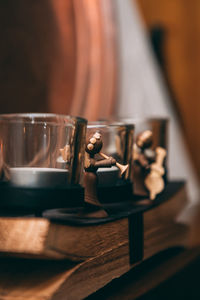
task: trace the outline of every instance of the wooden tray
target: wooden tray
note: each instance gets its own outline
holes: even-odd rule
[[[145,208],[137,221],[130,224],[130,217],[123,217],[114,221],[110,220],[101,224],[82,226],[78,226],[74,224],[58,224],[44,218],[11,218],[6,217],[0,218],[0,253],[4,258],[0,262],[0,299],[60,299],[82,299],[104,286],[112,280],[120,276],[160,252],[170,248],[185,245],[187,237],[188,229],[186,225],[177,223],[176,218],[187,202],[184,183],[172,183],[178,187],[169,198],[162,201],[158,199],[157,204],[151,204],[149,209]],[[138,225],[141,230],[141,219],[143,224],[142,241],[140,231],[138,240]],[[130,234],[135,236],[130,242]],[[22,257],[20,258],[5,258],[6,257]],[[136,242],[139,241],[139,248]]]

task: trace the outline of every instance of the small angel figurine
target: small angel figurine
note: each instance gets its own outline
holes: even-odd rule
[[[85,168],[84,182],[85,186],[85,202],[91,204],[95,206],[101,206],[97,196],[97,186],[98,182],[97,173],[98,168],[106,167],[111,168],[111,167],[116,165],[116,161],[114,158],[110,157],[106,158],[107,159],[98,160],[95,156],[100,153],[101,150],[103,145],[101,134],[99,132],[95,132],[94,134],[87,137],[85,151],[86,151]]]

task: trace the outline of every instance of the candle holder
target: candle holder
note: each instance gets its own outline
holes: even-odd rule
[[[6,207],[33,208],[38,207],[42,208],[61,207],[75,204],[77,200],[79,203],[83,197],[82,179],[83,171],[84,148],[86,127],[87,121],[83,119],[74,117],[51,114],[9,114],[5,115],[0,115],[0,143],[1,199],[0,207]],[[72,199],[73,194],[76,194],[75,200]]]
[[[163,118],[145,118],[143,119],[126,119],[125,122],[135,124],[135,139],[133,151],[133,160],[134,162],[132,170],[132,177],[134,184],[134,194],[141,196],[148,196],[151,200],[155,199],[156,195],[163,191],[167,180],[167,140],[168,124],[168,120]]]
[[[130,171],[130,167],[132,163],[132,153],[134,130],[134,125],[130,124],[126,124],[119,122],[114,123],[105,121],[100,121],[98,122],[93,122],[88,124],[87,128],[85,153],[85,201],[88,203],[99,206],[105,202],[121,201],[124,197],[128,200],[132,194],[132,185],[130,179],[131,172]]]

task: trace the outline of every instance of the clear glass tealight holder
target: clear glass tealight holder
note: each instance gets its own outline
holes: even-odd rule
[[[94,157],[96,161],[105,160],[105,159],[114,158],[116,162],[111,163],[111,167],[108,161],[104,163],[108,163],[108,166],[99,167],[97,171],[98,175],[98,185],[113,185],[119,180],[125,180],[130,179],[130,168],[132,161],[132,150],[134,131],[134,125],[128,125],[118,122],[114,122],[99,121],[97,122],[92,122],[88,123],[87,129],[86,140],[86,147],[87,157]],[[89,144],[94,141],[93,146],[96,147],[96,143],[100,141],[102,145],[100,146],[99,150],[96,151],[95,155],[91,155],[87,152],[87,148]]]
[[[82,179],[83,171],[84,150],[86,128],[87,122],[85,119],[68,116],[52,114],[36,114],[28,113],[26,114],[10,114],[0,115],[0,145],[1,167],[1,177],[9,177],[4,179],[9,180],[10,184],[16,187],[40,188],[64,186],[69,186],[73,184],[80,184]]]
[[[85,153],[85,172],[84,177],[85,181],[85,196],[86,202],[98,202],[98,200],[107,202],[108,201],[121,201],[124,193],[124,197],[132,195],[132,184],[130,180],[130,169],[132,162],[132,153],[134,130],[134,125],[126,125],[120,122],[99,121],[95,122],[89,123],[87,127]],[[95,199],[95,201],[90,201],[90,199]]]

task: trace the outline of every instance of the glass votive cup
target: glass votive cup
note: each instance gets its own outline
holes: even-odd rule
[[[16,187],[37,188],[43,188],[63,186],[68,186],[81,183],[83,170],[84,150],[85,136],[87,121],[81,118],[52,114],[36,114],[29,113],[25,114],[8,114],[0,115],[0,152],[2,164],[2,170],[6,169],[10,172],[7,179],[11,185]]]
[[[119,190],[123,190],[123,186],[130,184],[132,190],[132,185],[130,181],[130,168],[132,164],[132,152],[134,132],[134,125],[125,124],[120,122],[99,121],[97,122],[90,122],[87,127],[86,139],[85,178],[91,178],[90,185],[88,179],[85,182],[85,194],[87,195],[88,186],[97,186],[98,190],[98,197],[102,202],[112,198],[114,202],[116,199],[121,197]],[[92,182],[92,176],[94,180]]]

